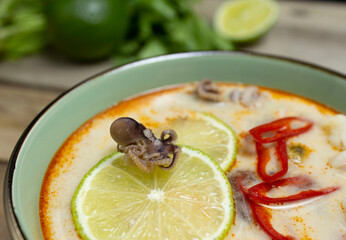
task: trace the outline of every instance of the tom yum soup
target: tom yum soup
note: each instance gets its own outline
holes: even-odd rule
[[[50,163],[42,184],[40,203],[40,220],[44,239],[233,239],[249,240],[323,239],[346,240],[346,116],[310,100],[292,94],[257,86],[206,81],[164,88],[140,95],[120,102],[93,117],[77,129],[61,146]]]

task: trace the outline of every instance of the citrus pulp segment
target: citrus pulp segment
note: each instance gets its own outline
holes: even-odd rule
[[[227,1],[220,5],[220,6],[216,12],[214,20],[214,24],[217,32],[218,32],[225,37],[237,42],[249,42],[258,38],[270,29],[274,25],[278,18],[279,14],[279,8],[277,2],[274,0],[235,0],[231,1]]]
[[[126,165],[123,159],[123,154],[115,153],[103,159],[85,175],[77,189],[72,201],[72,213],[77,230],[83,239],[194,239],[220,239],[225,236],[233,221],[234,213],[232,194],[230,185],[219,165],[208,156],[193,148],[182,146],[182,153],[175,167],[169,171],[158,168],[152,173],[148,174],[143,173],[135,166]]]
[[[221,168],[225,171],[227,171],[233,163],[237,152],[237,138],[235,133],[232,128],[212,114],[202,113],[197,112],[192,115],[185,118],[178,118],[168,122],[165,126],[160,128],[160,131],[170,128],[176,132],[178,137],[177,143],[184,145],[191,146],[205,153],[219,163]]]

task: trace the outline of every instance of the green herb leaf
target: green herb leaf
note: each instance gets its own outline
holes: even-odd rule
[[[44,46],[45,48],[47,42],[45,34],[46,23],[42,11],[41,1],[37,0],[3,0],[0,4],[0,59],[16,59],[26,55],[40,51]]]
[[[140,51],[138,55],[139,60],[140,59],[143,59],[151,57],[160,55],[165,54],[167,53],[167,49],[164,43],[157,39],[152,39],[144,45],[144,46]]]
[[[192,5],[197,0],[132,0],[131,5],[132,11],[131,30],[128,38],[129,42],[134,42],[138,43],[139,48],[127,53],[135,57],[131,59],[140,59],[163,54],[181,52],[207,50],[233,50],[233,44],[229,41],[223,38],[216,33],[203,18],[194,12]]]

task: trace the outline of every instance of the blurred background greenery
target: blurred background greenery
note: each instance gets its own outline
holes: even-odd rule
[[[53,49],[57,53],[77,62],[92,62],[112,57],[116,65],[153,56],[171,53],[206,50],[234,50],[234,41],[215,31],[214,27],[194,11],[193,6],[198,0],[67,0],[0,0],[0,60],[13,60],[48,49]],[[265,1],[276,1],[274,0],[262,0]]]

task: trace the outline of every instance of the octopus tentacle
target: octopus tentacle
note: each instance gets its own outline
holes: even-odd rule
[[[160,168],[167,170],[173,168],[175,166],[176,162],[176,161],[178,158],[181,152],[181,148],[182,147],[178,146],[174,149],[174,154],[172,159],[170,165],[166,166],[160,166]]]
[[[162,130],[161,137],[161,141],[167,143],[172,143],[176,141],[177,139],[177,135],[175,131],[170,129],[168,129],[163,131]],[[167,136],[168,134],[168,138],[164,138]]]
[[[153,170],[153,166],[150,164],[149,164],[143,160],[138,157],[132,150],[129,150],[128,152],[128,156],[129,155],[131,159],[140,170],[146,173],[148,173],[152,171]]]
[[[173,159],[169,157],[166,158],[153,160],[150,160],[150,161],[153,165],[160,166],[170,165],[172,163]]]
[[[141,140],[137,142],[136,143],[135,145],[131,145],[124,147],[124,153],[128,152],[130,150],[135,154],[138,156],[142,156],[144,154],[146,147],[146,143],[143,141]]]

